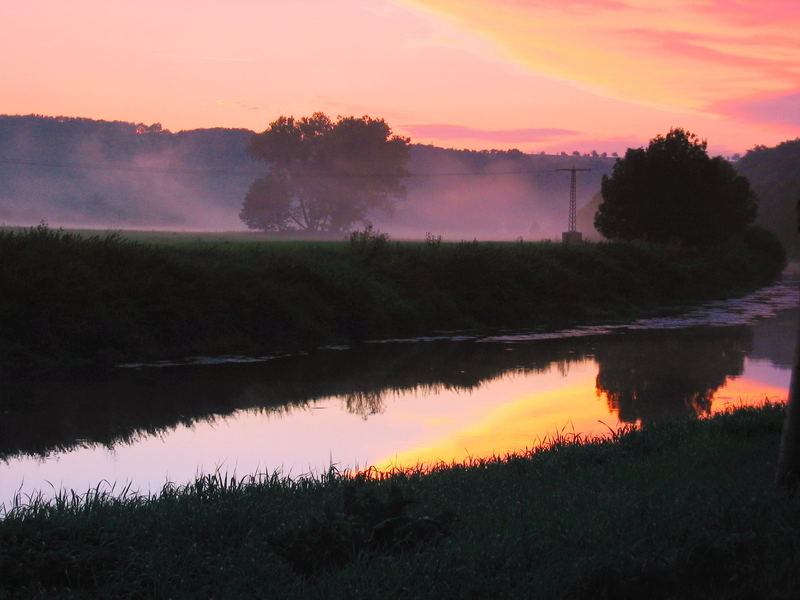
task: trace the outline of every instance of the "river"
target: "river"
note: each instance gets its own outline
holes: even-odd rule
[[[466,460],[519,452],[560,436],[605,434],[621,426],[670,418],[703,417],[728,407],[786,400],[798,321],[798,268],[789,269],[780,282],[745,298],[713,303],[671,316],[612,326],[585,327],[556,332],[462,332],[408,340],[384,340],[350,348],[325,348],[301,355],[230,361],[198,359],[182,364],[128,365],[90,380],[29,383],[6,390],[0,409],[0,502],[6,508],[38,496],[49,499],[63,489],[82,494],[91,489],[156,493],[168,482],[181,485],[201,474],[219,472],[238,476],[279,471],[284,476],[320,475],[332,466],[342,472],[374,465],[379,469]]]

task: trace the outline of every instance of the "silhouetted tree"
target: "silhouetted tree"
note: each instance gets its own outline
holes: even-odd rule
[[[707,142],[682,129],[672,129],[664,136],[659,135],[651,141],[647,149],[628,149],[624,157],[616,161],[611,175],[603,177],[601,189],[603,200],[595,217],[595,227],[607,238],[630,240],[639,239],[655,242],[679,242],[694,245],[717,242],[742,233],[756,219],[757,199],[746,178],[738,175],[732,165],[721,157],[710,158],[706,152]]]
[[[620,421],[634,423],[639,420],[649,422],[667,418],[683,418],[707,415],[710,411],[714,394],[726,381],[728,377],[742,375],[745,355],[752,349],[752,335],[748,327],[731,327],[712,330],[697,330],[649,331],[627,334],[616,343],[612,340],[597,347],[598,374],[596,380],[597,394],[605,394],[611,410],[617,412]]]
[[[390,210],[396,198],[402,197],[405,191],[402,181],[406,174],[405,165],[409,151],[409,139],[393,135],[385,120],[367,117],[341,117],[335,122],[320,112],[298,120],[283,116],[272,122],[266,131],[253,135],[247,150],[251,156],[268,164],[269,173],[253,183],[246,195],[239,218],[250,228],[271,231],[314,231],[343,232],[356,222],[367,223],[367,213],[374,209]]]

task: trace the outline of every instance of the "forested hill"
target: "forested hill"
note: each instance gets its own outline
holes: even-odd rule
[[[131,226],[183,226],[208,221],[221,220],[229,226],[236,225],[238,208],[250,182],[261,169],[245,155],[244,149],[252,132],[241,129],[203,129],[171,133],[160,126],[73,118],[29,116],[0,116],[0,220],[14,224],[34,224],[44,218],[55,224],[93,224],[116,227]]]
[[[776,232],[789,253],[796,256],[800,254],[800,245],[798,239],[796,206],[800,200],[800,138],[784,142],[774,147],[758,146],[748,152],[736,165],[739,172],[749,178],[753,187],[760,198],[758,222]]]

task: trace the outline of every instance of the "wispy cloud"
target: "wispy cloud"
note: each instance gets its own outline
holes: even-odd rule
[[[227,100],[217,100],[217,105],[225,107],[237,109],[242,110],[255,111],[263,109],[259,106],[251,104],[236,100],[231,101]]]
[[[535,128],[503,129],[499,130],[483,129],[451,124],[412,124],[401,127],[414,138],[446,140],[478,140],[486,142],[511,143],[522,143],[539,142],[565,136],[580,135],[578,131],[556,128]]]
[[[496,4],[504,4],[512,6],[530,8],[552,8],[566,11],[574,13],[596,13],[602,11],[626,9],[629,5],[625,2],[614,0],[496,0]]]
[[[788,126],[800,127],[800,92],[775,95],[752,99],[738,100],[721,102],[715,108],[718,112],[753,121]]]
[[[693,3],[693,9],[699,13],[703,13],[712,17],[724,19],[738,25],[753,26],[782,23],[789,19],[795,19],[800,18],[800,4],[795,0],[760,0],[756,2],[739,0],[705,0]]]
[[[789,94],[800,89],[800,3],[795,0],[764,0],[757,3],[743,0],[680,0],[657,4],[649,0],[636,0],[593,2],[560,2],[546,0],[405,0],[409,5],[421,7],[463,27],[484,39],[490,39],[509,59],[533,72],[568,81],[584,89],[607,96],[667,110],[699,114],[712,114],[721,102],[767,94]]]

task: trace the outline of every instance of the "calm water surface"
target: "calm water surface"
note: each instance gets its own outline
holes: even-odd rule
[[[510,333],[388,341],[350,349],[325,349],[308,354],[252,363],[121,368],[109,376],[89,381],[43,382],[7,391],[0,407],[0,503],[10,507],[16,495],[23,504],[33,493],[51,497],[58,491],[130,486],[141,493],[158,492],[167,481],[182,484],[203,473],[249,474],[279,470],[285,475],[320,474],[332,464],[341,469],[458,461],[525,450],[562,431],[601,435],[621,424],[687,416],[705,416],[729,406],[786,400],[797,327],[797,271],[778,284],[744,299],[714,303],[675,317],[644,320],[622,326],[587,327],[553,333]]]

